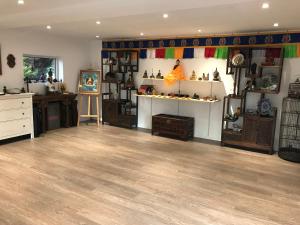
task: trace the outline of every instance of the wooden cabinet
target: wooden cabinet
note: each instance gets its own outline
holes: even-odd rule
[[[274,136],[276,124],[276,114],[272,117],[264,117],[257,115],[247,115],[247,113],[244,117],[244,127],[242,135],[242,140],[239,142],[236,141],[232,142],[229,141],[224,143],[226,144],[238,146],[264,152],[266,153],[273,154],[273,148]]]
[[[106,123],[117,123],[118,119],[118,101],[116,100],[112,100],[105,99],[102,103],[102,121]]]

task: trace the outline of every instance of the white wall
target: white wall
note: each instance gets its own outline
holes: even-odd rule
[[[20,88],[24,86],[23,75],[23,69],[22,58],[23,54],[27,54],[58,57],[59,59],[63,61],[63,70],[64,80],[67,85],[67,89],[72,92],[76,91],[78,76],[80,69],[86,69],[91,67],[91,58],[90,43],[84,40],[53,36],[49,33],[35,33],[22,31],[4,30],[0,30],[0,40],[2,59],[2,66],[3,74],[0,78],[0,91],[5,85],[9,88]],[[12,69],[7,66],[6,61],[7,54],[13,54],[16,58],[16,66]]]
[[[197,59],[185,59],[181,60],[188,78],[194,69],[198,76],[204,73],[210,73],[210,79],[212,79],[212,74],[217,66],[223,83],[213,83],[213,94],[222,100],[222,102],[211,104],[205,103],[183,102],[172,101],[143,98],[139,98],[139,127],[151,129],[151,116],[160,113],[166,113],[178,115],[190,116],[195,118],[195,136],[197,137],[221,141],[221,125],[222,117],[223,97],[228,94],[232,93],[233,89],[233,79],[231,75],[226,75],[226,60],[214,59],[215,58],[206,59],[204,57]],[[278,146],[278,142],[280,126],[281,108],[283,97],[287,96],[289,83],[294,82],[297,77],[300,77],[300,58],[294,59],[285,59],[282,78],[281,91],[279,95],[268,95],[274,107],[278,107],[278,112],[275,142],[275,150]],[[178,83],[173,87],[169,88],[164,85],[163,81],[150,81],[142,79],[144,71],[147,70],[150,77],[153,68],[155,76],[160,69],[163,75],[170,72],[175,63],[175,60],[157,59],[140,59],[140,70],[136,81],[139,87],[142,84],[154,84],[159,92],[167,93],[178,90]],[[202,97],[210,94],[210,84],[197,82],[181,82],[181,93],[186,93],[190,95],[196,92]],[[250,108],[256,107],[258,100],[258,95],[253,94],[253,98],[249,96],[247,99],[247,107]]]

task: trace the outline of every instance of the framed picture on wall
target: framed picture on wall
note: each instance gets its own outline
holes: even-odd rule
[[[81,70],[80,73],[79,79],[78,92],[81,94],[95,95],[99,95],[100,93],[100,71],[92,70]]]

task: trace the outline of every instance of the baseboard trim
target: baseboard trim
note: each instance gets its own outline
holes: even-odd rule
[[[207,139],[195,137],[194,138],[190,140],[190,141],[206,144],[215,145],[220,146],[221,145],[221,141],[211,140],[212,139]],[[141,128],[137,128],[137,131],[146,133],[150,133],[151,135],[151,129]]]

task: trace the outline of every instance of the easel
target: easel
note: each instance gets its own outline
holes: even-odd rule
[[[99,104],[99,94],[79,94],[79,103],[78,118],[78,122],[77,124],[79,127],[80,123],[80,119],[83,118],[96,118],[97,120],[97,124],[98,128],[100,125],[100,121]],[[81,115],[82,109],[82,108],[83,97],[87,96],[88,98],[88,110],[86,115]],[[92,105],[91,103],[92,97],[96,97],[96,114],[91,114]]]
[[[79,95],[79,101],[78,120],[77,124],[79,127],[81,118],[96,118],[97,120],[97,125],[99,128],[100,124],[100,112],[99,105],[100,87],[99,82],[98,82],[100,78],[100,71],[90,70],[81,70],[80,73],[78,89]],[[90,91],[91,90],[85,91],[87,90],[81,90],[81,89],[83,85],[87,86],[92,84],[86,82],[87,78],[94,86],[94,81],[98,80],[97,81],[97,86],[95,92],[94,90]],[[88,107],[87,114],[85,115],[81,115],[82,111],[83,96],[84,97],[88,96]],[[92,102],[91,104],[92,97],[96,97],[96,114],[91,114],[92,108]],[[85,78],[82,77],[85,76]]]

